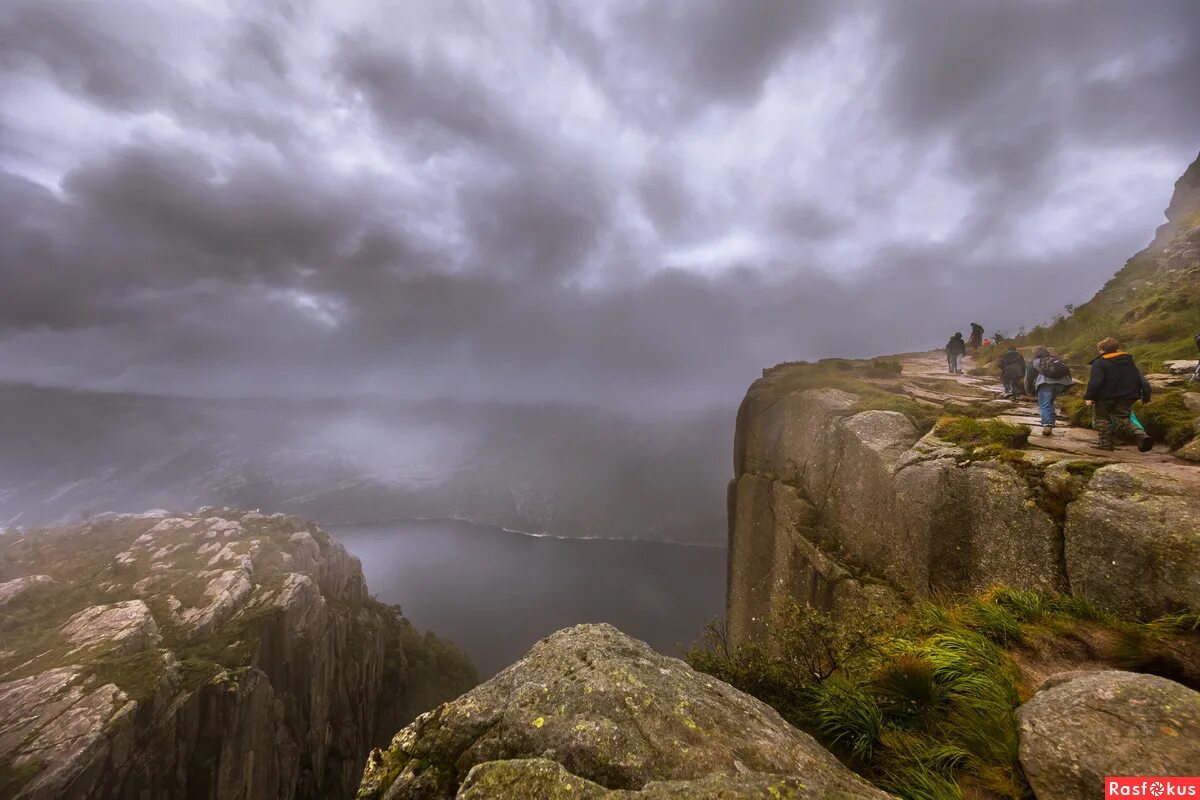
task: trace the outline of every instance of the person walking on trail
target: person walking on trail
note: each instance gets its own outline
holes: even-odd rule
[[[1069,367],[1061,358],[1053,354],[1045,347],[1038,347],[1026,368],[1024,380],[1026,392],[1037,397],[1043,436],[1052,436],[1056,418],[1055,402],[1060,395],[1073,385]]]
[[[1091,371],[1084,398],[1093,411],[1093,427],[1098,431],[1099,441],[1094,447],[1111,452],[1115,447],[1115,437],[1119,434],[1135,437],[1140,452],[1149,452],[1153,443],[1145,431],[1132,423],[1131,416],[1134,404],[1139,400],[1148,400],[1149,385],[1129,354],[1121,351],[1119,341],[1111,336],[1096,343],[1099,354],[1091,363]]]
[[[961,332],[956,332],[948,342],[945,349],[950,374],[962,374],[962,361],[966,351],[966,343]]]
[[[1200,361],[1198,361],[1197,366],[1188,383],[1193,383],[1200,382]],[[1194,341],[1199,351],[1200,349],[1200,332],[1194,335]]]
[[[1010,399],[1017,400],[1023,393],[1024,381],[1026,374],[1026,361],[1022,354],[1016,349],[1015,345],[1010,345],[1006,351],[1001,355],[998,361],[1001,371],[1001,378],[1004,388],[1003,399]]]
[[[971,331],[969,342],[970,347],[972,351],[977,351],[983,343],[984,333],[983,325],[973,322],[970,323]]]

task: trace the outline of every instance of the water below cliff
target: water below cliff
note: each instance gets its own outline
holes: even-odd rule
[[[608,622],[671,656],[700,638],[705,620],[723,615],[726,568],[725,548],[650,542],[539,537],[459,521],[437,520],[326,527],[361,559],[369,588],[379,600],[402,605],[405,615],[418,627],[429,629],[463,647],[485,678],[519,658],[538,639],[562,627],[585,622]]]

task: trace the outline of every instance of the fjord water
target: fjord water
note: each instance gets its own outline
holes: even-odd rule
[[[453,520],[411,521],[328,527],[362,562],[367,584],[378,600],[401,605],[406,616],[418,627],[430,630],[462,647],[485,678],[521,657],[536,640],[560,628],[584,622],[608,622],[669,655],[679,655],[680,649],[700,639],[705,621],[724,614],[726,555],[725,548],[642,541],[540,537]]]

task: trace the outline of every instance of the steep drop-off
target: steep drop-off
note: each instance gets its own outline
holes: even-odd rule
[[[99,517],[82,526],[0,536],[0,796],[28,799],[185,797],[200,800],[345,797],[352,795],[369,748],[417,713],[471,686],[474,672],[454,648],[414,632],[397,610],[370,598],[357,559],[319,529],[295,517],[209,509],[187,517],[153,513]]]

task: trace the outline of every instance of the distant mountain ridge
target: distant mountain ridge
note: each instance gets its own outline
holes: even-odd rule
[[[324,523],[353,523],[405,518],[452,517],[519,530],[558,535],[719,543],[723,538],[723,491],[732,409],[648,421],[583,405],[438,402],[407,403],[376,397],[344,399],[204,399],[104,393],[0,383],[0,527],[70,521],[92,512],[227,505],[301,514]]]

